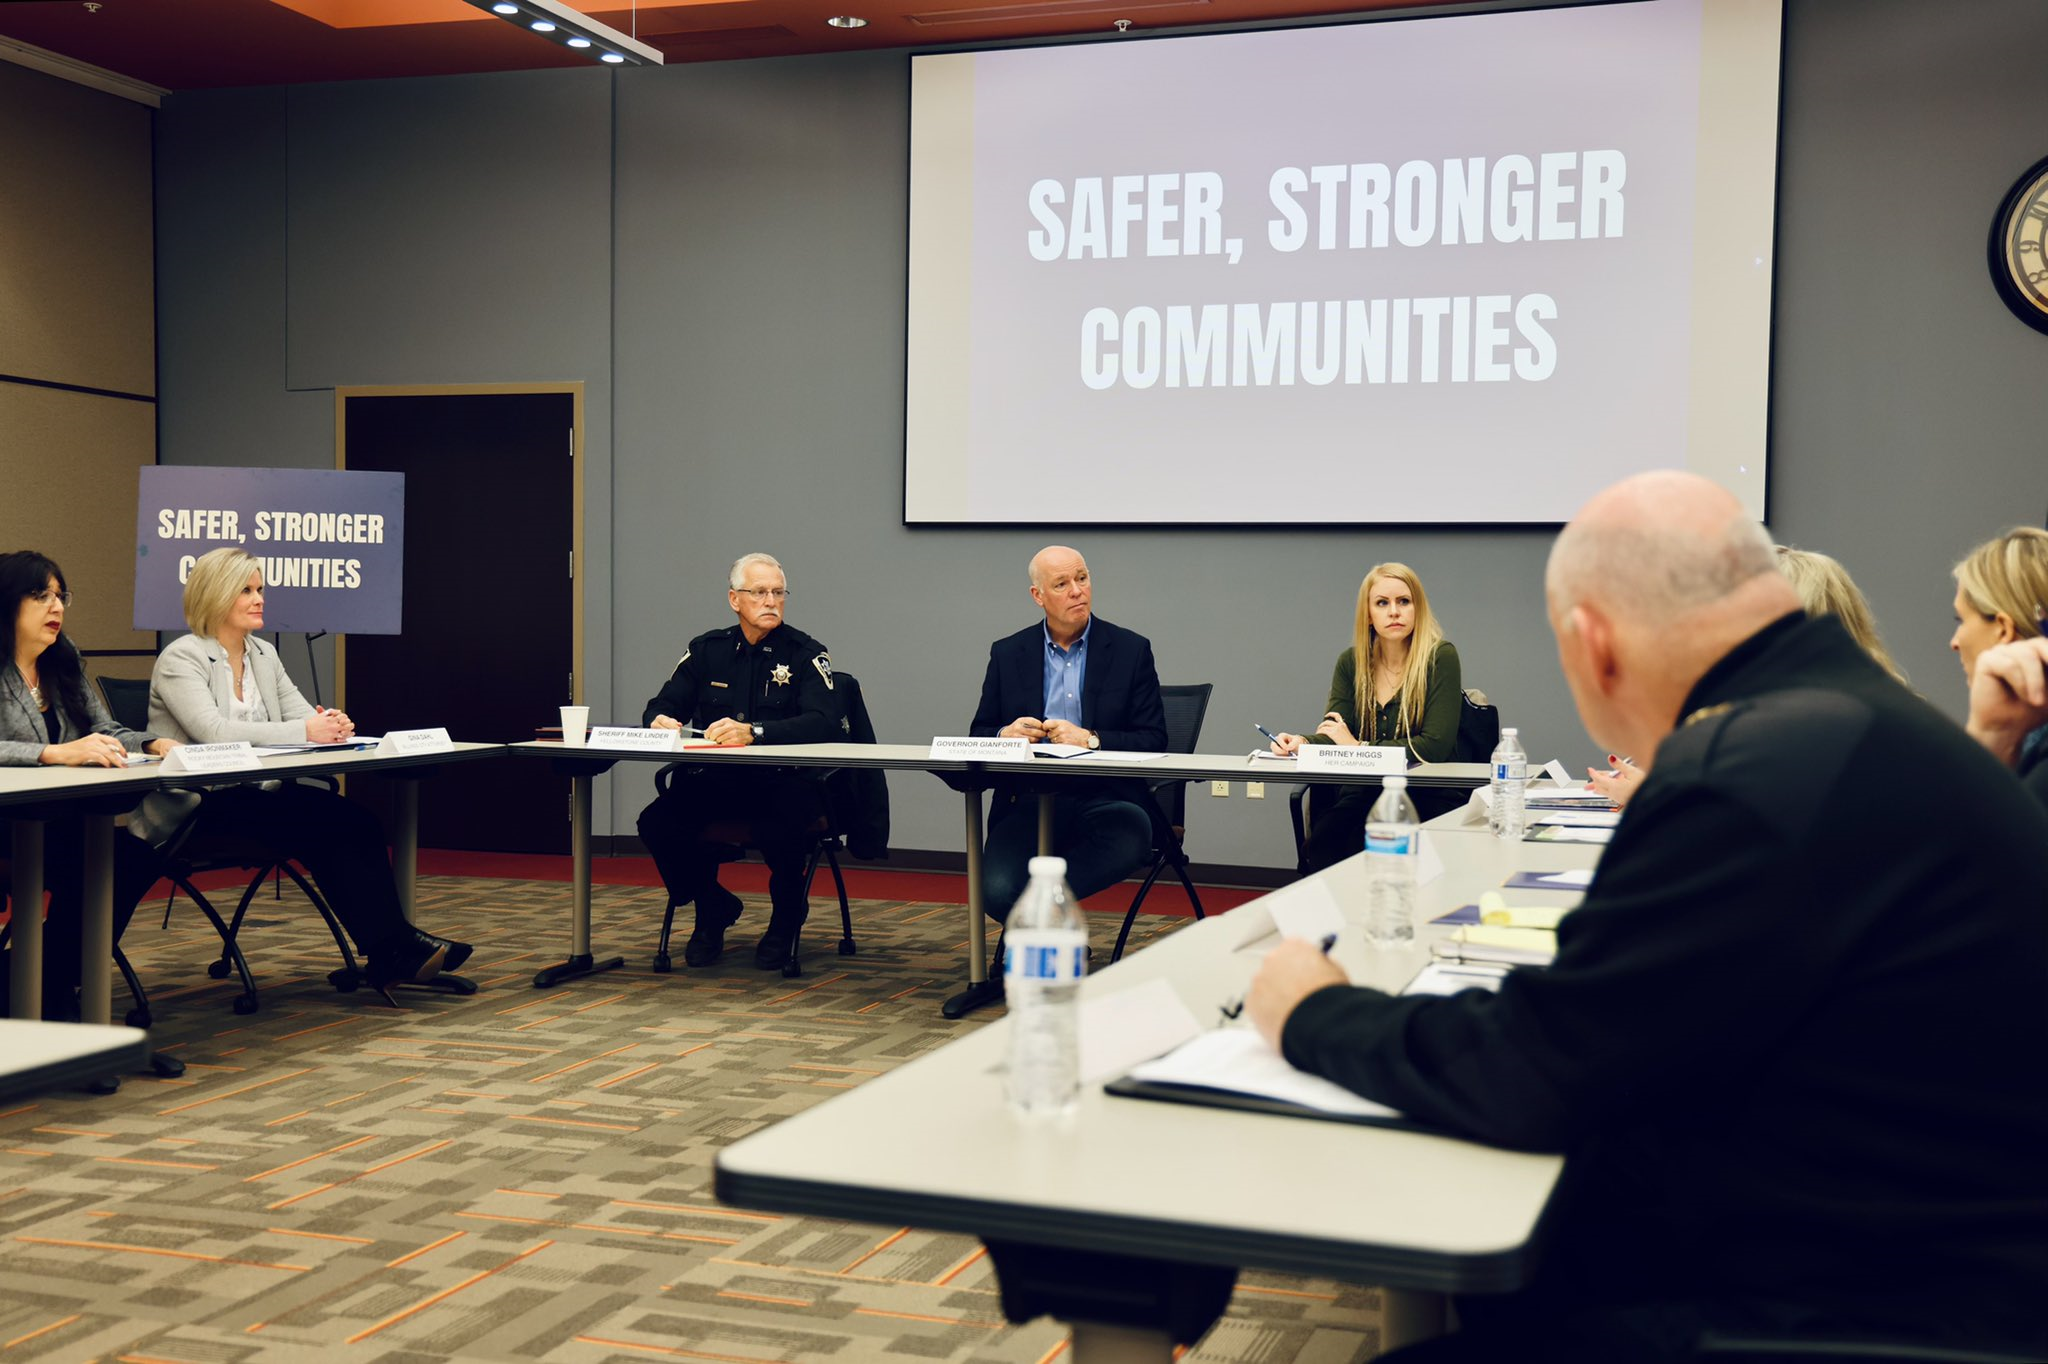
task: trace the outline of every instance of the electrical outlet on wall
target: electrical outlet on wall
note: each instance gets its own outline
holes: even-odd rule
[[[1217,780],[1210,783],[1210,792],[1213,797],[1227,797],[1230,793],[1230,782],[1226,780]]]
[[[1263,799],[1265,795],[1265,783],[1261,781],[1246,781],[1245,786],[1245,794],[1247,799]]]

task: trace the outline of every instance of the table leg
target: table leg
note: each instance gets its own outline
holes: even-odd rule
[[[114,816],[89,812],[83,816],[83,883],[81,937],[81,1022],[104,1025],[110,1023],[113,934],[113,854]]]
[[[408,924],[415,921],[418,855],[418,820],[419,788],[417,780],[401,778],[394,783],[393,871],[402,913]]]
[[[1170,1364],[1174,1357],[1174,1347],[1170,1334],[1163,1330],[1139,1328],[1109,1324],[1077,1321],[1071,1324],[1071,1357],[1075,1364]]]
[[[942,1005],[942,1017],[956,1019],[1003,996],[1001,982],[988,979],[986,965],[987,960],[986,923],[982,892],[982,863],[984,848],[981,792],[966,792],[965,847],[966,859],[969,973],[967,989],[948,998]]]
[[[592,843],[592,777],[586,773],[572,774],[572,949],[567,961],[540,970],[534,977],[535,988],[546,988],[566,980],[608,971],[623,966],[623,956],[595,962],[591,953]]]
[[[1446,1330],[1446,1298],[1443,1294],[1405,1289],[1381,1288],[1382,1320],[1381,1347],[1383,1352],[1443,1335]]]
[[[1039,856],[1051,856],[1054,852],[1053,844],[1055,799],[1054,795],[1048,792],[1040,794],[1038,798],[1038,827],[1037,850]]]
[[[12,820],[11,895],[12,899],[10,984],[12,1017],[19,1019],[41,1019],[42,1009],[43,900],[44,890],[43,853],[43,821],[30,819]]]
[[[1070,1325],[1075,1364],[1164,1364],[1172,1359],[1175,1344],[1196,1344],[1226,1311],[1236,1279],[1235,1268],[1180,1263],[1119,1254],[1013,1243],[984,1238],[996,1274],[1005,1318],[1019,1324],[1047,1314]]]

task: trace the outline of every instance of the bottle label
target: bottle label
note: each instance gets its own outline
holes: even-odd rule
[[[1085,975],[1087,942],[1085,931],[1051,929],[1025,930],[1011,929],[1005,935],[1004,973],[1006,978],[1044,983],[1061,983],[1077,981]]]
[[[1375,831],[1368,828],[1365,844],[1365,852],[1399,855],[1407,855],[1413,851],[1414,841],[1411,832]]]
[[[1526,762],[1499,762],[1494,765],[1494,780],[1501,782],[1513,781],[1523,783],[1526,779]]]

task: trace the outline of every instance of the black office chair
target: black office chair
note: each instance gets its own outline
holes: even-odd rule
[[[1484,693],[1474,688],[1466,688],[1462,694],[1458,729],[1451,762],[1488,762],[1499,741],[1501,727],[1498,708],[1490,703]],[[1289,794],[1289,809],[1297,858],[1296,867],[1297,875],[1307,875],[1305,800],[1310,784],[1302,783],[1294,785]]]
[[[1186,779],[1172,779],[1150,782],[1155,846],[1151,865],[1124,918],[1111,959],[1112,964],[1121,957],[1133,925],[1147,894],[1163,871],[1171,866],[1189,896],[1197,920],[1204,918],[1204,911],[1189,872],[1184,847]],[[1194,754],[1214,684],[1162,685],[1161,695],[1166,721],[1168,752]]]
[[[280,900],[282,879],[289,877],[324,919],[342,957],[343,966],[327,974],[330,982],[341,993],[354,992],[366,979],[343,929],[328,903],[298,867],[261,844],[225,834],[209,834],[191,847],[193,823],[188,822],[162,850],[167,862],[166,877],[174,886],[165,908],[163,924],[166,928],[178,892],[182,889],[207,918],[223,941],[222,954],[205,968],[212,979],[225,979],[231,971],[239,975],[242,991],[231,1004],[236,1014],[251,1014],[259,1007],[253,975],[239,946],[239,935],[251,903],[267,879]],[[111,715],[123,725],[140,731],[148,728],[149,681],[102,676],[95,679]],[[234,869],[251,873],[231,919],[224,920],[194,879],[204,873]],[[470,983],[451,977],[446,988],[465,994],[475,989]],[[338,790],[338,784],[330,777],[302,778]],[[379,994],[395,1008],[397,1003],[386,989]]]
[[[857,954],[851,922],[850,903],[838,855],[843,850],[862,860],[886,859],[889,820],[887,790],[883,773],[873,769],[809,769],[823,787],[823,812],[809,828],[813,841],[802,878],[807,900],[821,860],[830,867],[841,911],[842,936],[836,948],[842,957]],[[876,738],[858,681],[852,675],[834,670],[834,691],[842,707],[841,727],[847,741],[873,744]],[[746,821],[734,820],[707,825],[700,835],[700,841],[721,847],[720,863],[741,860],[752,845],[752,829]],[[678,904],[672,897],[666,901],[662,929],[651,969],[660,974],[672,971],[671,938]],[[793,936],[781,973],[790,978],[801,976],[801,926]],[[656,775],[657,791],[666,794],[675,773],[690,766],[686,762],[664,766]]]

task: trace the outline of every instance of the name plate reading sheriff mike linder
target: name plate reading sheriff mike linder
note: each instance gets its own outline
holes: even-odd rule
[[[589,730],[588,747],[662,753],[677,751],[681,731],[672,729],[607,726],[594,726]]]

